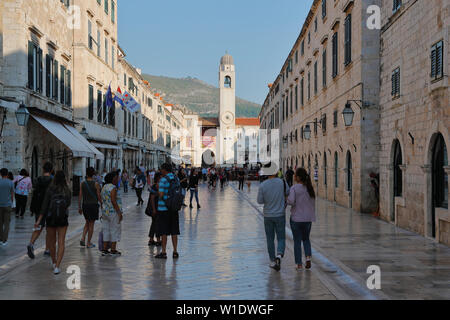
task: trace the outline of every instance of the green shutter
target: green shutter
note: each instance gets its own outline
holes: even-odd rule
[[[62,64],[61,66],[60,81],[60,102],[61,104],[65,104],[65,79],[66,75],[65,72],[65,68]]]
[[[37,90],[40,93],[44,92],[43,91],[43,53],[41,48],[39,48],[37,58],[38,68],[37,77],[38,75],[37,82],[38,85]]]
[[[49,55],[46,55],[46,95],[48,98],[52,98],[50,97],[51,93],[50,91],[51,81],[51,70],[50,66],[51,62],[51,59]]]
[[[59,65],[57,60],[54,60],[53,79],[54,84],[53,87],[53,97],[56,101],[58,98],[58,88],[59,90],[58,83],[58,75]]]
[[[434,79],[436,78],[436,48],[437,47],[433,46],[431,52],[431,78]]]
[[[34,51],[34,43],[30,41],[29,40],[28,47],[28,88],[32,90],[33,90],[34,86],[34,55],[33,57]]]

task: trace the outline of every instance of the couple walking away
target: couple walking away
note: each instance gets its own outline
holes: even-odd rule
[[[294,249],[295,261],[297,270],[303,270],[302,255],[302,244],[303,244],[306,260],[305,268],[310,270],[311,264],[312,252],[310,238],[312,223],[316,221],[315,210],[315,194],[310,177],[304,168],[298,168],[294,177],[296,184],[290,188],[286,181],[277,177],[277,173],[270,174],[265,174],[269,178],[260,185],[257,202],[264,205],[264,220],[268,251],[270,260],[270,267],[278,271],[281,269],[281,261],[284,256],[286,243],[286,235],[285,231],[286,223],[286,214],[285,212],[287,205],[291,205],[291,212],[290,223],[294,241]],[[277,253],[275,253],[275,234],[278,242],[277,249]],[[270,165],[266,165],[263,169],[270,170]]]

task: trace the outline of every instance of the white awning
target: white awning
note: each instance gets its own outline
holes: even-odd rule
[[[102,154],[92,146],[90,144],[87,140],[78,133],[76,129],[70,126],[66,126],[59,122],[51,120],[46,119],[42,117],[34,115],[30,115],[38,122],[53,135],[71,150],[75,158],[95,158],[100,159],[100,154],[102,158],[104,154]]]
[[[94,142],[91,144],[97,148],[104,149],[109,149],[118,150],[120,149],[119,146],[112,145],[99,143],[94,143]]]
[[[95,146],[94,146],[81,135],[74,127],[64,124],[65,128],[70,131],[73,135],[92,151],[95,155],[95,159],[102,160],[104,160],[104,155],[98,150],[97,150]]]

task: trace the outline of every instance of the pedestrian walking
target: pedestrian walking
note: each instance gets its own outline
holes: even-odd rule
[[[14,185],[12,181],[8,177],[8,169],[4,168],[0,170],[1,179],[0,180],[0,245],[6,246],[8,243],[8,239],[10,224],[12,205],[14,198]]]
[[[93,179],[95,172],[94,168],[91,167],[86,170],[86,180],[82,182],[80,188],[78,204],[79,208],[79,214],[84,216],[85,220],[85,224],[80,242],[80,246],[90,249],[95,247],[95,244],[92,243],[92,238],[94,231],[95,222],[99,219],[99,208],[102,202],[101,197],[101,188],[99,184]],[[86,246],[86,234],[88,237],[88,241]]]
[[[289,187],[292,187],[293,183],[294,175],[295,174],[291,166],[290,168],[289,166],[288,170],[287,170],[285,175],[287,183],[288,183]]]
[[[144,204],[144,200],[142,198],[142,193],[144,188],[146,184],[146,177],[142,170],[139,168],[137,168],[137,172],[135,176],[134,177],[135,190],[138,200],[137,206],[141,206]]]
[[[200,177],[197,170],[195,169],[193,169],[191,175],[189,179],[190,199],[190,206],[191,210],[193,207],[192,203],[194,195],[196,200],[198,210],[199,209],[201,209],[201,207],[199,203],[198,191],[199,185],[199,181]]]
[[[158,184],[161,177],[161,173],[156,173],[153,180],[154,182],[150,189],[150,193],[146,211],[146,214],[152,218],[152,221],[149,233],[149,239],[148,246],[156,246],[158,247],[162,245],[162,241],[160,236],[156,236],[158,235],[157,226],[158,228],[158,213],[157,211],[159,195],[158,194]]]
[[[121,223],[123,219],[122,202],[117,186],[119,178],[117,172],[111,172],[105,176],[105,185],[102,189],[101,193],[102,207],[102,216],[101,216],[103,240],[103,247],[102,256],[119,256],[122,254],[117,249],[117,242],[120,242],[121,238]],[[108,250],[109,242],[111,246],[111,251]]]
[[[182,206],[184,207],[188,207],[187,206],[185,203],[185,197],[187,192],[188,184],[188,177],[185,172],[184,169],[180,169],[177,176],[178,176],[178,180],[179,179],[183,197],[183,202]]]
[[[8,173],[8,179],[12,181],[14,181],[14,176],[12,172],[10,170]],[[14,196],[12,204],[11,208],[13,212],[14,210],[15,212],[16,206],[16,201]],[[33,213],[30,215],[33,216]]]
[[[26,209],[28,199],[28,195],[32,188],[32,182],[26,169],[22,169],[17,177],[13,181],[15,189],[16,211],[16,218],[24,219],[24,216]]]
[[[57,171],[53,180],[46,192],[39,217],[35,225],[35,229],[39,228],[43,219],[46,219],[46,223],[48,236],[48,244],[52,261],[54,275],[60,274],[60,267],[65,251],[65,239],[68,226],[68,210],[71,203],[72,194],[67,184],[65,175],[63,171]]]
[[[244,190],[245,173],[243,169],[240,169],[238,173],[239,190],[243,190],[242,191]]]
[[[127,170],[123,170],[121,179],[123,184],[124,189],[124,193],[128,193],[129,179],[128,173]]]
[[[285,212],[286,206],[286,198],[289,194],[289,187],[284,180],[277,178],[276,174],[268,173],[269,177],[267,180],[260,185],[257,198],[257,202],[264,205],[264,221],[267,245],[270,261],[270,267],[278,271],[281,269],[281,261],[284,256],[285,250],[285,234],[286,216]],[[277,249],[277,254],[275,254],[275,236],[276,235],[278,244]],[[269,169],[270,165],[265,166],[265,168]]]
[[[179,254],[177,250],[178,244],[178,235],[180,235],[179,222],[179,213],[168,209],[166,201],[168,201],[170,189],[176,186],[179,182],[178,180],[172,172],[172,167],[170,163],[166,163],[161,166],[162,179],[161,177],[158,187],[159,196],[158,203],[158,233],[162,238],[162,252],[154,257],[158,259],[167,259],[167,255],[166,251],[167,245],[167,237],[171,236],[173,247],[173,258],[175,259],[179,258]]]
[[[53,167],[52,163],[48,162],[43,165],[43,176],[38,177],[36,182],[34,185],[33,194],[30,207],[31,212],[34,214],[36,223],[38,221],[46,193],[48,188],[52,182],[53,178],[52,175]],[[30,243],[28,244],[27,249],[28,256],[32,259],[36,258],[35,257],[34,252],[34,245],[36,240],[38,239],[42,232],[46,227],[46,219],[41,219],[40,224],[37,228],[35,227],[31,237]],[[46,235],[46,246],[44,255],[50,256],[48,232]]]
[[[297,270],[301,270],[303,268],[302,261],[302,243],[306,259],[305,269],[311,269],[311,262],[312,252],[310,238],[311,227],[313,222],[316,222],[315,207],[315,199],[316,197],[310,176],[304,168],[298,168],[295,174],[295,180],[296,184],[291,188],[287,203],[291,206],[291,215],[290,222],[294,240],[294,246],[295,262],[297,265]]]
[[[207,181],[208,172],[207,168],[202,168],[202,173],[203,183],[206,183]]]

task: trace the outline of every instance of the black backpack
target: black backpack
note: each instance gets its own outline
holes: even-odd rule
[[[66,199],[66,195],[63,193],[56,193],[51,196],[48,210],[48,214],[47,219],[54,225],[61,225],[65,224],[67,218],[67,214],[68,204]]]
[[[182,189],[179,181],[177,177],[171,179],[167,178],[169,183],[167,198],[165,201],[166,206],[170,212],[176,212],[180,211],[182,207],[183,201]]]

